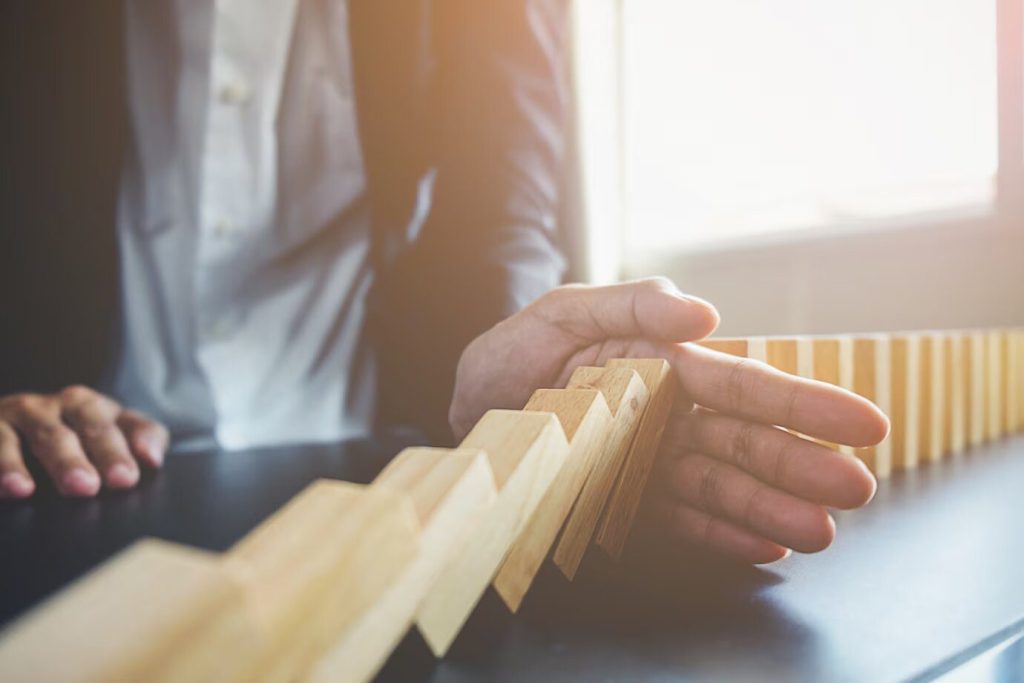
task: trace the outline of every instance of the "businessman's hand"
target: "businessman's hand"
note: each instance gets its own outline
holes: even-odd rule
[[[461,355],[449,419],[456,436],[461,438],[488,408],[522,408],[535,388],[565,385],[573,370],[580,365],[600,365],[614,357],[663,357],[671,363],[681,387],[644,500],[644,518],[662,532],[686,542],[697,543],[753,564],[780,560],[790,548],[805,552],[821,551],[831,543],[836,529],[825,507],[850,509],[867,503],[875,491],[875,479],[861,462],[778,428],[785,427],[809,436],[852,446],[866,446],[879,442],[887,434],[888,420],[871,402],[836,387],[784,374],[760,363],[717,353],[686,342],[704,338],[716,328],[719,316],[709,303],[680,294],[668,280],[652,279],[605,287],[566,286],[555,290],[474,340]]]
[[[0,398],[0,499],[23,498],[31,496],[35,489],[35,483],[24,462],[29,451],[37,458],[59,491],[65,496],[86,497],[95,495],[103,485],[111,489],[126,489],[135,486],[139,478],[139,464],[152,467],[160,467],[168,444],[168,432],[164,427],[136,411],[125,409],[113,400],[86,387],[72,386],[51,395],[19,394]]]

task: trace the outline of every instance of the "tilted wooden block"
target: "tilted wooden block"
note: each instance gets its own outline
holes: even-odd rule
[[[496,501],[483,515],[461,552],[451,557],[420,607],[416,624],[433,652],[440,657],[446,652],[494,576],[516,537],[523,528],[560,469],[567,455],[568,443],[556,417],[549,413],[490,410],[475,426],[462,442],[461,448],[482,448],[487,454],[498,491]]]
[[[641,416],[648,403],[649,393],[638,373],[630,368],[601,368],[584,366],[575,369],[567,388],[582,389],[595,389],[601,392],[615,419],[606,436],[597,447],[591,472],[585,482],[563,530],[553,557],[554,561],[568,579],[573,579],[591,542],[608,498],[639,425]]]
[[[495,588],[511,611],[516,612],[555,540],[594,465],[602,441],[607,437],[613,419],[601,392],[593,389],[538,389],[524,408],[528,411],[552,412],[558,418],[570,446],[564,464],[511,548],[494,581]]]
[[[260,658],[266,643],[246,607],[240,587],[224,572],[218,556],[157,540],[139,541],[51,599],[3,633],[0,642],[0,677],[10,681],[220,681],[246,680],[251,663]]]
[[[409,496],[422,529],[419,540],[419,554],[394,583],[346,632],[315,665],[310,679],[326,681],[366,681],[373,677],[413,623],[420,604],[452,555],[461,551],[470,533],[497,497],[494,479],[485,453],[479,450],[465,449],[409,448],[401,452],[374,481],[371,488],[381,488]]]
[[[886,335],[857,336],[853,341],[853,391],[870,400],[889,416],[892,412],[891,380],[891,349],[890,338]],[[888,478],[892,470],[892,434],[874,447],[856,449],[856,454],[878,478]]]
[[[290,680],[307,676],[311,667],[367,609],[371,607],[410,566],[417,554],[419,530],[416,514],[408,496],[338,481],[321,480],[312,484],[242,540],[225,557],[224,566],[244,587],[250,607],[272,640],[269,656],[251,673],[251,679]]]
[[[614,487],[597,536],[597,543],[612,557],[618,559],[623,551],[640,503],[648,477],[653,466],[662,435],[671,411],[677,388],[677,382],[669,362],[659,359],[613,359],[606,362],[606,367],[634,369],[641,376],[650,394],[649,402],[643,414],[636,434],[622,469]]]
[[[917,466],[919,453],[920,405],[920,336],[915,334],[897,334],[892,337],[891,357],[892,399],[893,403],[891,416],[892,434],[893,466],[897,469],[909,469]]]

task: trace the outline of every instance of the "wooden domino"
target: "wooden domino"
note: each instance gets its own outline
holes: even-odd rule
[[[613,559],[621,557],[644,491],[676,393],[676,380],[667,361],[660,359],[612,359],[605,366],[633,369],[640,375],[650,394],[648,404],[642,416],[624,465],[609,500],[597,537],[597,542]]]
[[[870,400],[889,416],[892,412],[891,345],[889,336],[883,335],[866,335],[854,337],[852,341],[853,391]],[[888,477],[892,471],[892,437],[891,433],[880,443],[871,447],[857,449],[856,453],[877,477]]]
[[[139,541],[23,618],[0,639],[0,677],[12,681],[245,681],[253,663],[264,658],[268,643],[246,606],[242,589],[224,569],[217,555],[161,541]]]
[[[255,618],[272,641],[266,657],[250,672],[250,677],[289,681],[307,675],[317,659],[323,656],[360,615],[384,595],[396,578],[412,564],[418,549],[418,521],[408,496],[338,481],[322,480],[312,484],[230,550],[223,565],[244,589]]]
[[[600,391],[593,389],[568,389],[541,389],[535,392],[525,407],[526,411],[546,411],[556,415],[564,431],[569,447],[564,463],[509,551],[494,582],[495,588],[511,611],[518,611],[521,602],[554,542],[593,467],[600,442],[606,439],[612,422],[612,416]]]
[[[415,620],[416,612],[450,556],[461,551],[471,532],[487,509],[493,504],[497,494],[493,475],[485,453],[479,450],[463,449],[409,448],[400,453],[375,480],[372,487],[407,495],[412,503],[421,529],[417,555],[388,589],[385,594],[366,610],[335,642],[317,663],[310,676],[312,680],[333,681],[365,681],[372,678]]]
[[[640,418],[647,405],[649,393],[645,384],[636,371],[629,368],[602,368],[581,366],[575,370],[568,384],[568,388],[600,390],[611,410],[614,420],[605,438],[596,448],[593,467],[571,512],[555,551],[553,560],[569,580],[574,577],[593,538],[607,499],[617,477],[640,422]]]
[[[493,410],[485,414],[462,442],[461,448],[477,448],[486,451],[498,491],[495,503],[481,516],[481,521],[460,552],[451,557],[419,609],[417,617],[418,628],[434,653],[440,657],[446,652],[494,576],[503,560],[563,464],[570,447],[556,417],[552,413]]]

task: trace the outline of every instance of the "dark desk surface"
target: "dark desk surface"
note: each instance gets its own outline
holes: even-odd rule
[[[695,553],[673,553],[635,543],[630,558],[616,566],[593,552],[575,584],[566,583],[548,563],[518,616],[508,615],[492,591],[484,598],[446,660],[435,664],[419,637],[412,632],[393,655],[381,677],[386,680],[594,680],[617,681],[679,679],[894,680],[936,676],[1024,628],[1024,441],[1018,437],[883,483],[874,502],[863,511],[838,514],[839,537],[825,554],[792,557],[767,569],[739,567]],[[367,482],[399,446],[378,442],[172,456],[161,475],[147,477],[138,490],[89,501],[66,501],[45,490],[30,502],[0,504],[0,622],[8,621],[140,536],[149,535],[222,551],[317,476]]]

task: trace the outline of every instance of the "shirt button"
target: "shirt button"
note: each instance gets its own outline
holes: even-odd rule
[[[223,219],[216,222],[213,227],[213,232],[216,237],[223,239],[227,239],[236,235],[238,231],[237,226],[232,222],[226,219]]]
[[[223,104],[234,105],[245,105],[250,99],[250,90],[247,84],[241,81],[228,82],[221,86],[218,96],[220,100]]]

